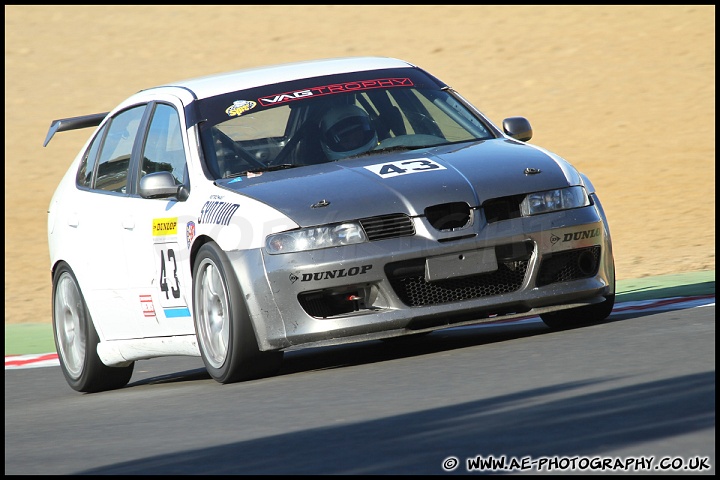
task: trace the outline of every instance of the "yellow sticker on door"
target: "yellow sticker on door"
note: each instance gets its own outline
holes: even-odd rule
[[[160,236],[175,235],[177,232],[177,217],[172,218],[165,218],[153,219],[153,228],[152,232],[153,236]]]

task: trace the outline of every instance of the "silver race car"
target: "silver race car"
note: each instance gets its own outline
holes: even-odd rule
[[[284,350],[380,339],[537,314],[551,328],[564,328],[603,320],[612,312],[615,294],[615,275],[610,233],[601,204],[591,182],[561,157],[529,143],[533,129],[524,117],[505,118],[501,130],[447,84],[414,65],[392,58],[358,57],[314,61],[244,70],[173,83],[137,92],[109,112],[52,121],[45,146],[56,132],[91,127],[95,130],[70,166],[50,202],[48,223],[55,341],[63,373],[71,388],[85,393],[120,388],[130,381],[135,360],[174,355],[201,356],[210,375],[221,384],[272,375],[280,368]]]

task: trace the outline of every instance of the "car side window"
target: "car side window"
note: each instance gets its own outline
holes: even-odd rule
[[[92,176],[97,159],[99,150],[104,134],[107,129],[107,123],[98,133],[85,153],[78,170],[76,180],[76,184],[79,186],[90,188],[92,187]]]
[[[128,171],[133,147],[145,108],[144,105],[124,111],[112,119],[99,158],[94,188],[102,190],[125,193],[127,184]]]
[[[172,106],[164,104],[157,104],[152,117],[148,131],[146,142],[143,151],[143,158],[140,177],[152,172],[166,171],[172,173],[177,184],[183,184],[186,167],[186,158],[181,135],[182,131],[178,113]]]

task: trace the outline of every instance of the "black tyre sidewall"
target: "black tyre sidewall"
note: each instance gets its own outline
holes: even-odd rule
[[[548,313],[540,315],[541,320],[549,327],[555,330],[563,330],[585,326],[605,320],[612,312],[615,303],[616,293],[616,288],[615,267],[613,261],[612,268],[612,291],[613,293],[605,296],[605,301],[601,303]]]
[[[612,311],[615,301],[615,294],[606,297],[605,301],[601,303],[543,314],[540,315],[543,322],[549,327],[555,330],[586,326],[595,323],[600,322],[608,317]]]

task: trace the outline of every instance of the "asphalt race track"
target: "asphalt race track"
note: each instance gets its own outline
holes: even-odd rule
[[[5,369],[5,474],[362,474],[535,473],[582,473],[634,473],[715,474],[715,308],[713,295],[619,304],[607,321],[584,328],[553,332],[536,318],[479,327],[455,328],[397,342],[369,342],[356,345],[288,352],[281,374],[271,378],[223,386],[208,377],[199,358],[168,358],[138,362],[131,383],[121,390],[87,395],[75,393],[66,384],[58,367]]]

